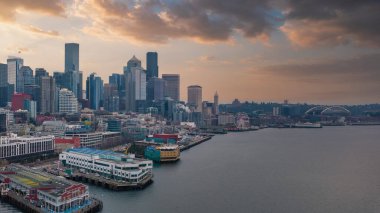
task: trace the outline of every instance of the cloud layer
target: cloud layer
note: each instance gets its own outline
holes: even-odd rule
[[[266,0],[249,0],[227,1],[203,0],[185,0],[181,1],[163,0],[124,1],[108,0],[87,0],[85,1],[77,1],[78,7],[81,11],[80,14],[88,14],[92,21],[92,26],[86,31],[101,34],[113,34],[125,36],[138,40],[149,42],[161,43],[166,42],[170,39],[181,38],[190,38],[205,42],[224,41],[231,39],[231,35],[236,32],[240,32],[245,36],[251,38],[266,38],[274,28],[274,22],[278,21],[275,13],[271,13],[271,6]]]
[[[187,38],[202,42],[223,42],[230,41],[236,34],[250,39],[268,40],[273,32],[279,29],[287,36],[292,43],[301,46],[331,46],[349,44],[363,45],[373,47],[380,47],[380,4],[380,0],[311,0],[307,1],[289,0],[236,0],[232,1],[222,0],[66,0],[41,0],[37,1],[23,0],[4,1],[0,2],[0,21],[7,22],[15,22],[17,14],[23,11],[41,13],[56,16],[64,16],[68,13],[84,18],[88,23],[82,27],[84,32],[105,38],[120,37],[132,38],[137,41],[156,43],[165,43],[172,39]],[[53,31],[45,31],[41,29],[44,34],[51,35],[58,34]],[[35,28],[30,30],[37,32]]]
[[[376,0],[312,0],[306,1],[288,0],[286,8],[286,24],[282,28],[292,42],[302,46],[321,46],[338,45],[351,43],[368,46],[380,47],[380,1]]]
[[[375,54],[368,54],[345,59],[333,59],[325,61],[319,61],[304,63],[301,62],[285,64],[281,64],[263,67],[263,70],[267,72],[271,76],[275,76],[286,81],[291,82],[292,85],[297,85],[306,93],[308,89],[314,93],[310,96],[318,94],[326,98],[329,96],[337,98],[340,96],[350,97],[352,99],[371,98],[375,97],[379,100],[380,96],[379,92],[380,84],[380,53]]]
[[[0,3],[0,21],[15,21],[18,10],[30,11],[47,14],[50,15],[58,16],[62,16],[64,14],[65,8],[65,7],[62,1],[58,0],[39,0],[35,1],[29,0],[1,0]]]

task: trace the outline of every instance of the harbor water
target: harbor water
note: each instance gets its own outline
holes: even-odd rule
[[[146,213],[166,213],[170,212],[181,213],[208,212],[215,213],[226,212],[292,213],[297,212],[320,213],[332,212],[337,213],[373,213],[380,212],[380,126],[365,126],[355,127],[348,126],[344,127],[326,127],[319,129],[266,129],[252,132],[230,133],[226,135],[218,135],[208,141],[183,152],[180,161],[174,164],[165,164],[154,168],[154,183],[142,191],[115,192],[95,186],[90,186],[90,192],[103,201],[103,213],[133,212]],[[1,212],[17,212],[5,204],[0,203]]]

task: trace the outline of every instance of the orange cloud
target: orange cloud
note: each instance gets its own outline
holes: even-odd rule
[[[7,1],[4,0],[0,1],[0,21],[6,22],[10,22],[15,21],[16,14],[17,14],[19,10],[31,11],[50,15],[57,16],[63,16],[65,11],[65,8],[63,2],[59,0],[38,0],[34,1],[28,0],[11,0]]]
[[[28,26],[23,26],[23,30],[24,29],[31,32],[38,34],[40,34],[48,36],[53,36],[55,37],[60,35],[58,31],[50,30],[44,30],[35,26],[30,25]]]
[[[298,45],[302,47],[327,46],[333,46],[341,44],[346,44],[349,42],[350,38],[339,26],[335,26],[329,23],[329,21],[308,21],[304,20],[302,21],[290,21],[280,28],[287,36],[290,41],[294,44]]]

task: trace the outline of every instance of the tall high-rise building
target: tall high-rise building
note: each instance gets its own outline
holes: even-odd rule
[[[154,77],[158,77],[158,56],[157,52],[148,52],[146,55],[146,64],[147,80],[148,82],[150,78]]]
[[[109,75],[109,85],[112,86],[116,87],[118,95],[117,94],[118,98],[114,97],[114,101],[119,101],[119,105],[115,111],[124,111],[125,109],[125,101],[126,103],[125,96],[125,76],[122,74],[113,73],[110,77]]]
[[[133,55],[133,57],[127,62],[127,66],[125,67],[124,68],[124,73],[126,70],[129,71],[132,69],[130,68],[137,67],[141,68],[141,61]]]
[[[49,73],[43,68],[36,68],[35,71],[35,83],[36,85],[40,85],[40,78],[44,76],[49,76]]]
[[[104,96],[103,94],[104,100],[104,109],[110,112],[115,112],[119,111],[119,96],[117,88],[117,86],[113,84],[104,84]]]
[[[147,100],[150,101],[155,101],[164,100],[166,87],[166,81],[160,78],[155,77],[151,77],[147,84]]]
[[[49,76],[42,76],[40,80],[41,82],[40,89],[41,91],[39,104],[40,102],[40,107],[38,107],[41,113],[54,113],[56,108],[55,106],[56,102],[56,87],[55,82],[53,77]]]
[[[19,72],[21,68],[22,67],[24,62],[22,58],[14,57],[10,57],[7,59],[8,71],[8,77],[7,75],[8,80],[8,84],[14,85],[15,90],[17,87],[17,79],[19,75]]]
[[[191,108],[196,112],[202,112],[202,87],[198,85],[190,85],[192,86],[188,86],[188,103]]]
[[[0,63],[0,87],[6,87],[8,82],[8,69],[7,64],[4,64]]]
[[[109,77],[109,83],[110,85],[114,85],[118,91],[119,90],[121,89],[122,76],[123,75],[114,73],[110,76]]]
[[[28,66],[24,66],[20,68],[19,73],[17,77],[16,90],[16,92],[20,93],[24,93],[24,89],[25,85],[32,85],[36,82],[35,81],[33,74],[33,70]]]
[[[83,97],[83,72],[81,71],[79,71],[79,81],[77,85],[77,93],[76,97],[79,99],[82,99]]]
[[[172,98],[175,101],[179,101],[180,99],[180,75],[176,74],[163,74],[162,77],[162,79],[166,81],[166,92],[165,96]]]
[[[73,92],[65,88],[59,90],[59,112],[62,113],[73,114],[78,112],[78,101]]]
[[[0,107],[3,107],[7,105],[8,99],[8,69],[7,64],[4,64],[0,63]]]
[[[78,98],[82,98],[83,80],[82,72],[80,72],[79,65],[79,44],[75,43],[66,43],[65,46],[65,84],[67,85],[63,86],[73,92],[76,96]]]
[[[103,97],[103,80],[98,76],[94,73],[93,73],[87,78],[86,83],[86,98],[89,100],[90,108],[95,110],[99,110],[102,105]]]
[[[64,81],[66,81],[66,77],[65,73],[61,72],[54,72],[53,75],[54,80],[55,78],[56,85],[57,87],[62,88],[67,88],[66,85],[68,84]]]
[[[217,92],[215,92],[214,97],[213,110],[213,114],[215,114],[215,115],[219,114],[219,96]]]
[[[126,86],[125,91],[126,89],[125,102],[125,110],[128,111],[137,111],[139,107],[143,105],[146,100],[146,72],[141,66],[141,61],[134,56],[128,61],[126,68],[125,66],[124,68],[125,84]]]
[[[65,72],[74,71],[79,71],[79,44],[77,43],[66,43],[65,46]]]

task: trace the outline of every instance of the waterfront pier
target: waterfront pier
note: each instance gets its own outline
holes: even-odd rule
[[[68,178],[75,181],[78,181],[91,184],[105,188],[116,191],[117,191],[140,190],[145,188],[150,185],[153,181],[152,179],[153,175],[151,174],[147,176],[143,179],[137,183],[135,182],[127,182],[123,181],[123,182],[111,179],[106,179],[102,177],[98,177],[93,174],[80,173],[76,173],[69,177]]]

